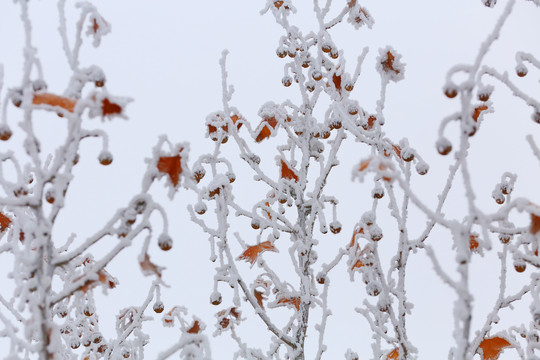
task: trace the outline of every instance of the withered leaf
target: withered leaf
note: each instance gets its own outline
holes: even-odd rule
[[[2,213],[0,211],[0,232],[2,232],[6,230],[10,225],[12,221],[11,219]]]
[[[178,186],[179,178],[182,172],[181,159],[180,154],[175,156],[165,157],[160,157],[157,165],[158,171],[168,174],[171,181],[174,186]]]
[[[501,337],[494,337],[488,338],[483,339],[478,348],[483,350],[481,356],[483,360],[495,360],[499,357],[502,352],[506,347],[510,347],[511,345],[507,340]]]
[[[262,120],[261,124],[259,126],[260,130],[255,140],[256,142],[260,142],[265,139],[271,136],[271,129],[269,128],[275,129],[277,125],[277,121],[274,116],[269,118],[266,118]]]
[[[49,93],[36,93],[33,97],[32,103],[35,105],[39,105],[44,104],[52,106],[57,106],[62,108],[69,112],[73,112],[77,101],[66,97],[64,97]]]
[[[273,244],[269,241],[266,241],[256,245],[250,246],[237,258],[240,260],[245,260],[250,263],[253,264],[256,262],[259,255],[260,254],[266,251],[276,251],[276,249]]]
[[[145,255],[144,260],[140,262],[140,266],[144,275],[146,276],[153,275],[157,275],[160,279],[162,275],[162,273],[161,275],[163,268],[161,267],[156,265],[149,260],[149,256],[146,252]]]
[[[291,169],[284,160],[281,160],[281,178],[286,179],[293,180],[297,183],[299,179],[294,170]]]

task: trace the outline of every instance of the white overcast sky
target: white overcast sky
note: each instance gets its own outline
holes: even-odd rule
[[[105,70],[108,90],[113,94],[134,98],[126,113],[129,119],[103,123],[96,119],[87,121],[87,128],[102,128],[109,132],[114,163],[106,168],[97,163],[98,145],[92,139],[82,147],[80,165],[68,197],[67,207],[55,231],[60,239],[75,231],[82,239],[97,230],[100,225],[139,190],[146,158],[159,135],[166,134],[174,142],[188,141],[191,145],[191,161],[214,146],[205,136],[204,120],[209,113],[221,109],[221,80],[218,62],[223,48],[231,51],[228,59],[229,81],[236,87],[232,103],[254,125],[259,122],[256,112],[264,102],[299,98],[295,86],[284,88],[281,84],[284,62],[274,54],[283,31],[270,14],[260,17],[263,0],[237,1],[180,1],[93,1],[113,29],[96,50],[88,40],[83,46],[81,61],[83,65],[96,64]],[[414,1],[366,0],[364,4],[375,20],[374,28],[356,30],[346,23],[337,26],[333,34],[335,43],[343,49],[349,71],[365,45],[370,49],[354,94],[364,109],[374,111],[380,84],[373,66],[379,48],[390,45],[399,52],[406,65],[405,81],[390,85],[387,96],[385,132],[396,142],[405,136],[431,166],[430,174],[423,178],[415,177],[413,183],[420,197],[433,206],[453,156],[444,158],[436,153],[434,144],[440,119],[458,109],[458,100],[448,100],[442,93],[446,72],[453,65],[473,62],[481,43],[492,29],[507,1],[500,0],[494,9],[485,8],[479,0],[418,0]],[[493,99],[496,113],[489,116],[471,144],[472,173],[480,207],[496,209],[490,193],[504,171],[518,172],[517,193],[539,204],[537,164],[523,138],[530,133],[540,142],[539,127],[530,120],[531,109],[511,97],[510,92],[497,84]],[[161,185],[154,187],[154,193],[168,207],[174,241],[174,249],[161,256],[156,246],[152,250],[160,264],[167,267],[164,278],[172,287],[163,291],[166,306],[183,305],[206,322],[208,336],[213,332],[215,308],[209,304],[213,276],[207,239],[189,220],[185,205],[194,202],[194,196],[182,190],[170,204]],[[453,295],[435,276],[423,253],[410,263],[410,295],[415,307],[409,321],[411,341],[420,349],[419,359],[444,359],[451,344]],[[361,281],[350,283],[343,267],[334,272],[331,297],[336,315],[329,320],[327,359],[341,358],[349,346],[367,359],[370,354],[370,333],[364,319],[354,311],[365,295]],[[68,83],[69,68],[61,48],[55,0],[29,1],[33,30],[33,38],[51,92],[62,93]],[[514,75],[514,52],[521,50],[540,56],[540,10],[532,2],[520,0],[487,59],[486,63]],[[329,180],[331,190],[344,201],[339,212],[345,229],[340,236],[328,237],[321,253],[336,251],[331,242],[342,246],[349,238],[354,224],[370,204],[361,202],[372,188],[350,182],[351,167],[370,151],[350,141],[339,157],[342,165]],[[101,320],[103,333],[112,335],[111,318],[123,306],[141,304],[151,279],[141,279],[136,259],[142,239],[110,266],[109,271],[120,279],[120,287],[99,303],[106,306]],[[19,85],[21,80],[23,39],[18,5],[5,0],[0,5],[0,60],[5,70],[5,89]],[[478,326],[493,303],[497,276],[496,256],[494,251],[486,259],[474,261],[477,314],[474,324]],[[36,127],[42,136],[45,150],[51,151],[63,128],[65,119],[44,116],[42,124],[36,115]],[[148,360],[173,342],[178,334],[173,330],[150,326],[151,342],[148,348]],[[290,19],[306,33],[313,29],[315,24],[311,0],[298,0],[293,3],[300,11]],[[265,344],[269,337],[259,319],[249,320],[244,334],[251,345]],[[441,261],[453,274],[454,264],[448,233],[440,232],[431,240],[439,245]],[[0,151],[17,150],[22,138],[17,127],[19,113],[10,107],[8,120],[15,134],[10,142],[0,144]],[[230,359],[235,349],[230,338],[212,339],[214,359]],[[462,193],[459,189],[452,193],[451,207],[445,212],[459,219],[464,215]],[[527,78],[519,80],[532,96],[538,95],[539,72],[533,70]],[[236,196],[249,204],[260,187],[248,185],[236,188]],[[72,36],[77,13],[74,9],[75,1],[68,1],[68,25]],[[508,315],[512,325],[526,321],[526,311]],[[425,223],[420,216],[411,231],[416,234]],[[285,243],[276,258],[288,261]],[[272,147],[263,147],[269,163],[273,161]],[[500,360],[515,358],[515,352],[507,351]],[[238,229],[249,243],[250,229]],[[238,178],[250,179],[251,175],[238,170]],[[449,137],[456,139],[457,128],[450,128]],[[223,289],[225,305],[230,295]],[[3,272],[0,283],[9,282]],[[391,251],[392,238],[385,238]],[[335,1],[336,10],[345,1]]]

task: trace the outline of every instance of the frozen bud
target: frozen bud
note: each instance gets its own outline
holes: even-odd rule
[[[402,159],[406,162],[409,162],[413,160],[415,155],[413,150],[411,148],[407,147],[401,151],[401,155]]]
[[[32,87],[35,92],[43,91],[45,91],[47,90],[47,86],[46,82],[42,79],[38,79],[34,81],[33,80]]]
[[[508,244],[510,241],[512,237],[511,235],[507,234],[502,234],[502,233],[498,236],[501,243],[506,244]]]
[[[534,122],[539,123],[540,123],[540,110],[537,109],[532,115],[531,117]]]
[[[72,160],[73,165],[77,165],[80,159],[80,155],[77,153],[76,153],[73,158],[73,162]]]
[[[253,154],[250,158],[251,161],[258,165],[258,163],[259,165],[261,160],[260,157],[258,155]]]
[[[5,141],[9,140],[10,139],[12,135],[12,131],[11,130],[7,124],[1,124],[0,127],[0,140]]]
[[[45,198],[48,203],[53,204],[55,200],[54,190],[50,189],[46,191]]]
[[[328,229],[326,225],[321,225],[320,228],[320,232],[324,234],[326,234],[328,231]]]
[[[372,225],[369,229],[369,231],[371,238],[372,241],[377,241],[381,240],[383,236],[382,229],[377,225]]]
[[[320,284],[324,284],[326,280],[326,275],[321,272],[319,273],[318,273],[316,277],[316,281]]]
[[[84,315],[88,317],[93,315],[95,311],[94,307],[91,305],[87,305],[84,309],[83,311]]]
[[[312,78],[316,81],[320,81],[321,80],[323,76],[321,72],[318,70],[314,70],[312,74]]]
[[[535,312],[533,315],[533,319],[536,326],[540,326],[540,314],[539,312]]]
[[[436,145],[437,151],[442,155],[446,155],[450,153],[452,149],[452,147],[451,142],[446,138],[442,137],[438,139],[435,145]]]
[[[448,85],[444,88],[444,94],[449,98],[455,98],[457,95],[458,91],[456,86],[452,84]]]
[[[358,114],[359,110],[358,106],[355,104],[350,104],[348,107],[348,113],[353,116]]]
[[[505,181],[501,183],[500,188],[502,193],[506,195],[510,194],[512,192],[513,188],[512,184],[509,182]]]
[[[205,203],[201,201],[202,202],[199,202],[194,205],[194,209],[196,213],[200,215],[204,214],[207,210],[207,207]]]
[[[367,211],[362,215],[361,220],[368,226],[372,225],[375,221],[375,214],[371,211]]]
[[[254,229],[259,229],[260,227],[260,221],[258,219],[254,218],[253,218],[251,222],[251,227]]]
[[[384,195],[384,189],[380,186],[376,186],[372,191],[372,197],[377,199],[381,199]]]
[[[379,309],[379,311],[383,312],[387,312],[389,309],[390,304],[389,304],[387,300],[384,299],[384,297],[381,297],[378,302],[377,304]]]
[[[505,197],[502,192],[500,187],[499,185],[493,190],[492,195],[493,199],[495,200],[498,205],[503,204],[505,201]]]
[[[158,314],[163,312],[164,310],[164,305],[162,301],[156,301],[153,306],[153,311]]]
[[[103,339],[102,335],[98,332],[99,333],[95,333],[92,339],[92,342],[95,344],[97,344],[103,341]]]
[[[135,203],[133,208],[137,214],[141,214],[145,211],[147,204],[146,200],[142,199],[138,199]]]
[[[482,0],[483,4],[487,7],[491,7],[490,8],[494,7],[497,1],[498,0]]]
[[[421,175],[426,175],[429,170],[429,166],[426,162],[422,161],[418,161],[415,167],[418,174]]]
[[[12,102],[14,106],[19,107],[22,103],[23,97],[22,90],[20,89],[14,89],[16,90],[12,90],[10,95],[11,99]]]
[[[380,285],[376,282],[369,282],[366,287],[366,292],[371,296],[378,296],[380,293],[381,289]]]
[[[523,64],[518,64],[515,69],[516,70],[516,74],[520,77],[523,77],[527,75],[528,71],[527,67]]]
[[[309,262],[312,264],[316,263],[318,259],[318,254],[315,250],[311,250],[309,254]]]
[[[333,234],[337,234],[341,231],[342,227],[342,225],[339,221],[335,220],[337,221],[333,221],[329,224],[330,226],[330,230]]]
[[[331,52],[332,48],[332,45],[328,42],[323,42],[321,48],[321,49],[324,53],[328,53]]]
[[[211,293],[210,298],[210,302],[212,305],[216,305],[216,306],[221,304],[222,300],[222,296],[220,292],[216,291],[215,291]]]
[[[285,87],[289,87],[292,83],[292,79],[291,76],[287,75],[282,78],[282,83]]]
[[[285,48],[282,46],[281,46],[276,49],[276,53],[279,58],[285,58],[287,56],[287,52]]]
[[[514,267],[517,272],[521,273],[525,271],[526,269],[526,263],[522,260],[517,260],[515,261],[514,262]]]
[[[70,343],[70,347],[73,349],[76,349],[80,347],[80,341],[78,339],[74,338],[75,339],[72,339]]]
[[[99,154],[98,159],[100,163],[100,164],[106,166],[111,164],[113,160],[113,156],[112,155],[109,151],[104,150]]]
[[[158,246],[159,246],[161,250],[166,251],[170,250],[172,248],[173,242],[172,238],[169,235],[165,234],[161,234],[158,239]]]
[[[194,171],[194,177],[197,183],[199,183],[202,178],[204,178],[204,177],[206,173],[205,169],[202,167],[197,167]]]
[[[236,177],[234,173],[229,171],[226,174],[227,179],[228,177],[229,183],[233,183],[236,179]]]

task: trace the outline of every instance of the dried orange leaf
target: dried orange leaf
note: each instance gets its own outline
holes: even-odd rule
[[[478,235],[472,234],[469,238],[469,247],[471,251],[475,251],[477,250],[479,246],[479,242],[477,241]]]
[[[77,101],[66,97],[64,97],[49,93],[35,93],[32,102],[35,105],[40,105],[44,104],[52,106],[57,106],[62,108],[69,112],[73,112]]]
[[[263,252],[268,251],[276,251],[276,249],[270,241],[266,241],[259,244],[253,246],[249,246],[238,258],[238,260],[245,260],[250,263],[253,264],[257,261],[258,256]]]
[[[540,231],[540,216],[534,215],[536,214],[531,214],[531,218],[530,233],[534,235]]]
[[[398,360],[399,354],[398,348],[393,349],[391,352],[387,354],[387,360],[390,359]]]
[[[158,171],[168,174],[171,181],[174,186],[177,186],[179,181],[179,177],[182,172],[181,159],[180,155],[169,157],[160,157],[157,165]]]
[[[360,260],[356,260],[356,261],[351,268],[351,270],[354,270],[356,268],[360,268],[364,266],[364,263]]]
[[[263,295],[264,293],[255,289],[254,292],[254,297],[256,298],[257,302],[258,303],[260,307],[264,309],[263,303],[264,297]]]
[[[12,221],[11,219],[2,213],[0,211],[0,232],[2,232],[6,230],[10,225]]]
[[[270,137],[271,133],[272,133],[270,128],[275,129],[277,125],[277,121],[274,116],[269,118],[266,118],[262,120],[261,124],[259,126],[260,130],[255,140],[256,142],[260,142],[265,139],[269,137]]]
[[[499,337],[493,337],[491,338],[486,338],[481,342],[479,346],[482,350],[481,356],[483,360],[496,360],[502,352],[504,348],[512,346],[505,338]]]
[[[364,229],[362,228],[358,228],[353,231],[353,232],[351,241],[349,245],[349,248],[353,247],[355,245],[356,241],[356,236],[359,234],[364,234]]]
[[[301,301],[299,297],[289,297],[287,298],[282,298],[278,300],[277,304],[289,304],[295,307],[297,311],[298,309],[299,311]]]
[[[110,102],[108,98],[104,98],[102,101],[102,115],[104,116],[114,114],[120,114],[122,111],[122,107],[116,103]]]
[[[292,170],[282,159],[281,161],[281,178],[286,179],[293,180],[297,183],[299,179],[294,170]]]
[[[394,62],[395,58],[393,54],[389,51],[387,51],[386,58],[385,60],[381,62],[384,71],[387,72],[392,71],[397,74],[401,73],[400,72],[400,70],[394,68]]]
[[[360,162],[359,171],[364,171],[369,165],[371,161],[371,159],[365,159]]]
[[[149,256],[146,252],[145,255],[144,260],[140,262],[140,266],[144,275],[146,276],[153,275],[157,275],[160,279],[162,275],[161,273],[163,269],[162,267],[156,265],[149,260]]]
[[[187,330],[187,333],[194,334],[198,334],[200,331],[201,330],[199,321],[195,320],[193,324],[190,329]]]
[[[342,88],[341,87],[341,82],[342,80],[341,75],[336,75],[336,73],[334,73],[332,79],[334,85],[337,90],[341,93]]]
[[[486,110],[489,108],[485,105],[482,105],[475,108],[472,116],[475,122],[479,121],[478,120],[479,115],[480,117],[481,112]]]

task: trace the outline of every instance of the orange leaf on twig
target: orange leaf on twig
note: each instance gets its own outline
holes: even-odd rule
[[[476,107],[474,110],[472,117],[476,123],[478,120],[479,115],[480,117],[481,112],[486,110],[489,108],[485,105],[483,105]]]
[[[145,255],[144,260],[140,262],[140,266],[142,270],[144,275],[148,276],[148,275],[156,274],[160,279],[162,275],[161,273],[163,269],[162,267],[156,265],[149,260],[149,256],[146,252]]]
[[[293,180],[297,183],[299,179],[294,170],[291,169],[284,160],[281,160],[281,178],[286,179]]]
[[[387,360],[391,359],[396,360],[397,360],[399,356],[399,352],[398,348],[393,349],[391,352],[387,354]]]
[[[114,114],[120,114],[122,111],[122,107],[116,103],[110,102],[108,98],[104,98],[102,101],[102,115],[104,116]]]
[[[49,93],[35,93],[32,102],[35,105],[40,105],[44,104],[52,106],[57,106],[62,108],[69,112],[73,112],[77,101],[66,97],[64,97]]]
[[[529,228],[530,233],[534,235],[540,231],[540,216],[538,216],[534,214],[531,213],[531,221],[530,230]]]
[[[479,346],[482,350],[482,354],[481,355],[483,360],[496,360],[502,352],[504,348],[512,346],[505,338],[499,337],[493,337],[491,338],[486,338],[481,342]]]
[[[253,246],[249,246],[238,258],[238,260],[245,260],[253,264],[255,263],[258,257],[262,252],[269,251],[276,251],[276,249],[270,241],[266,241],[259,244]]]
[[[263,303],[264,297],[264,295],[263,297],[264,292],[259,291],[255,289],[254,292],[254,297],[256,298],[257,302],[262,309],[264,309]]]
[[[175,156],[167,157],[160,157],[157,165],[158,171],[168,174],[171,181],[174,186],[177,186],[179,181],[179,177],[182,172],[181,159],[180,154]]]
[[[282,298],[278,300],[277,304],[289,304],[295,307],[297,311],[298,309],[299,311],[301,301],[299,297],[289,297],[287,298]]]
[[[10,225],[12,221],[11,219],[2,213],[0,211],[0,232],[2,232],[6,230]]]
[[[199,321],[195,320],[193,324],[190,329],[187,330],[187,333],[194,334],[198,334],[200,331],[201,330]]]
[[[260,142],[265,139],[269,137],[270,137],[271,133],[272,133],[270,128],[275,129],[277,125],[277,121],[275,117],[269,117],[271,118],[266,118],[262,120],[262,121],[259,125],[260,130],[255,140],[256,142]]]

